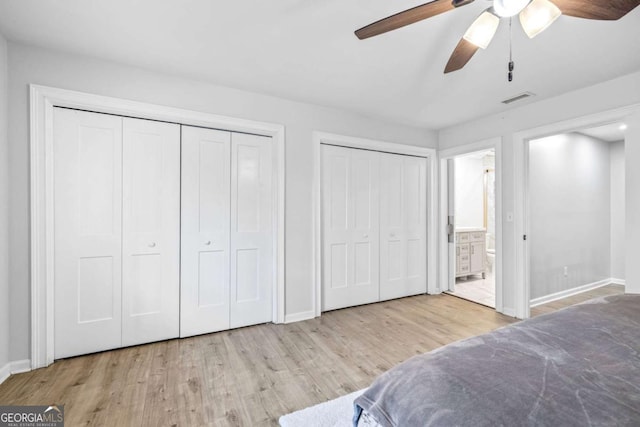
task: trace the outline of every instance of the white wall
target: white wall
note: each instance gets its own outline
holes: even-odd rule
[[[463,156],[454,158],[455,168],[454,188],[455,200],[455,227],[469,227],[482,228],[484,223],[484,203],[483,199],[484,189],[484,163],[483,158],[478,158],[471,156]]]
[[[515,169],[513,144],[514,134],[521,131],[640,103],[640,72],[637,72],[575,91],[479,119],[440,130],[439,135],[439,149],[446,149],[496,137],[502,137],[503,211],[503,226],[502,231],[504,301],[505,313],[515,313],[516,307],[515,294],[516,239],[514,222],[508,221],[507,213],[515,210],[515,198],[514,187]],[[640,240],[640,168],[626,168],[625,174],[626,186],[626,268],[627,292],[640,293],[640,248],[636,243]],[[630,164],[640,162],[640,112],[627,118],[626,145],[625,159]]]
[[[316,130],[340,134],[429,147],[437,146],[437,136],[433,132],[386,123],[344,111],[289,101],[269,96],[232,89],[160,74],[113,63],[10,43],[9,48],[10,106],[10,178],[11,182],[10,213],[12,224],[10,238],[11,260],[11,321],[14,326],[11,332],[11,359],[16,360],[29,358],[29,205],[28,84],[32,83],[235,117],[282,124],[286,126],[286,308],[287,315],[313,311],[312,224],[312,131]]]
[[[625,164],[631,166],[625,168],[625,268],[626,293],[640,294],[640,248],[639,242],[640,238],[640,168],[634,166],[640,162],[640,110],[625,120],[628,127],[625,134]],[[640,94],[640,87],[630,88],[636,94]]]
[[[9,320],[9,238],[8,214],[9,216],[8,193],[9,163],[7,127],[8,123],[7,113],[8,103],[7,97],[8,81],[7,56],[7,42],[0,33],[0,370],[9,362],[9,335],[10,331]]]
[[[619,141],[610,144],[611,196],[610,200],[611,208],[611,277],[617,279],[625,279],[625,157],[625,145],[624,141]]]
[[[599,281],[611,277],[611,238],[610,227],[611,205],[610,162],[610,143],[576,133],[568,133],[530,141],[529,158],[529,201],[530,297],[534,299]]]

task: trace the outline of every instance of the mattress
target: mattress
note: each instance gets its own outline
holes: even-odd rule
[[[355,402],[354,426],[406,427],[431,425],[494,426],[546,425],[551,426],[640,426],[640,295],[616,295],[602,298],[514,324],[483,335],[454,343],[431,352],[411,358],[381,375]]]

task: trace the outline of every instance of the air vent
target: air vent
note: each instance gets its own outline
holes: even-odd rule
[[[508,99],[502,101],[503,104],[509,104],[525,99],[529,97],[535,96],[535,94],[530,92],[525,92],[521,94],[520,94]]]

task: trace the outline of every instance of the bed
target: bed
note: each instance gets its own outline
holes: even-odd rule
[[[355,401],[354,426],[412,427],[419,426],[640,426],[640,295],[615,295],[601,298],[511,325],[487,334],[456,342],[426,354],[413,357],[383,374]]]

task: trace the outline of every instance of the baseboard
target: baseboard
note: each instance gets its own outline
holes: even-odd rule
[[[11,374],[17,374],[26,372],[31,371],[31,361],[28,359],[24,359],[26,360],[22,360],[11,362]]]
[[[315,312],[316,311],[312,310],[311,311],[289,314],[285,315],[285,324],[297,322],[311,319],[315,318]]]
[[[27,359],[28,360],[22,360],[10,362],[6,363],[3,367],[0,368],[0,385],[11,375],[31,371],[31,361]]]
[[[610,279],[611,282],[609,283],[613,284],[625,286],[626,285],[626,281],[625,279],[621,279],[614,278]]]
[[[595,282],[573,288],[533,299],[530,302],[530,308],[534,307],[550,302],[585,292],[614,283],[614,279],[608,278]]]

